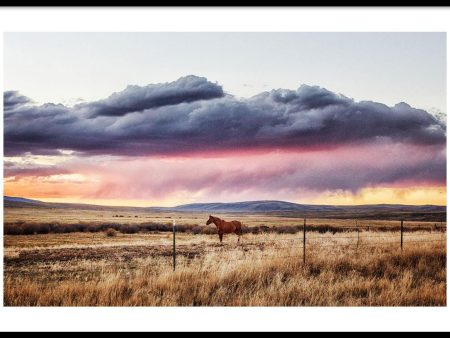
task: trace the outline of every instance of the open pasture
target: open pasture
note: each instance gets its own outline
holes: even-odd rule
[[[219,244],[217,235],[179,233],[176,238],[176,271],[172,265],[172,233],[162,233],[117,234],[108,237],[104,232],[10,236],[4,237],[4,306],[109,306],[148,306],[152,305],[185,306],[195,305],[290,306],[391,305],[446,306],[446,232],[421,232],[405,233],[403,251],[400,250],[398,233],[368,231],[336,233],[307,233],[306,263],[303,263],[303,238],[298,234],[279,234],[275,233],[245,234],[238,245],[235,235],[225,235],[223,245]]]

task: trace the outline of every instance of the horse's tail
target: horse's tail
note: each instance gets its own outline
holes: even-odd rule
[[[240,242],[240,238],[242,234],[242,226],[243,226],[241,222],[239,221],[237,221],[236,228],[236,233],[238,236],[238,243]]]
[[[242,222],[238,221],[238,228],[237,226],[238,230],[238,234],[241,235],[242,235],[242,230],[243,226]]]

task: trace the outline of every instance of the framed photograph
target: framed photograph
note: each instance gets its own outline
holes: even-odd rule
[[[147,308],[158,309],[196,307],[207,309],[314,309],[420,308],[447,307],[446,126],[447,32],[440,30],[377,30],[235,29],[161,29],[79,29],[44,30],[11,29],[3,33],[3,309],[44,307],[85,308]]]

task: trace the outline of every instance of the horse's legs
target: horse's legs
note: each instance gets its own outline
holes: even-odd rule
[[[220,244],[221,242],[222,244],[223,234],[224,233],[219,233]]]
[[[240,237],[242,233],[242,230],[240,229],[236,229],[235,233],[238,237],[238,242],[237,240],[238,244],[240,241]]]

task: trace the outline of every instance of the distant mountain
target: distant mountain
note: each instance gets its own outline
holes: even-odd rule
[[[350,212],[370,212],[379,211],[414,212],[441,212],[446,210],[446,206],[426,205],[410,205],[388,204],[364,205],[345,206],[325,205],[321,205],[299,204],[290,202],[271,200],[264,200],[260,201],[253,201],[229,203],[196,203],[177,206],[169,209],[176,211],[207,212],[288,212],[341,212],[345,211]]]
[[[251,201],[228,203],[197,203],[181,205],[173,207],[143,207],[105,206],[86,204],[60,203],[51,203],[25,198],[4,196],[4,203],[5,207],[23,208],[27,207],[40,208],[63,209],[92,210],[138,211],[157,212],[193,212],[216,213],[270,213],[287,217],[341,218],[389,219],[399,219],[406,218],[410,220],[440,220],[445,219],[446,211],[446,206],[430,205],[411,205],[389,204],[361,205],[342,206],[330,205],[322,205],[300,204],[289,202],[273,200]]]
[[[119,209],[125,211],[140,210],[144,209],[149,211],[154,210],[160,211],[165,210],[165,208],[153,207],[146,208],[140,207],[114,206],[107,206],[91,204],[73,203],[65,203],[45,202],[37,200],[24,198],[20,197],[16,197],[4,196],[4,207],[16,207],[20,208],[27,207],[34,207],[56,209],[68,209],[91,210],[117,210]]]
[[[37,200],[36,200],[19,197],[4,196],[4,202],[16,203],[21,204],[21,203],[32,204],[41,204],[45,203]]]
[[[336,206],[318,205],[312,205],[298,204],[290,202],[271,200],[264,200],[260,201],[252,201],[229,203],[196,203],[177,206],[171,209],[178,211],[198,211],[225,212],[263,212],[286,211],[297,211],[301,212],[306,211],[337,211],[340,209]]]

